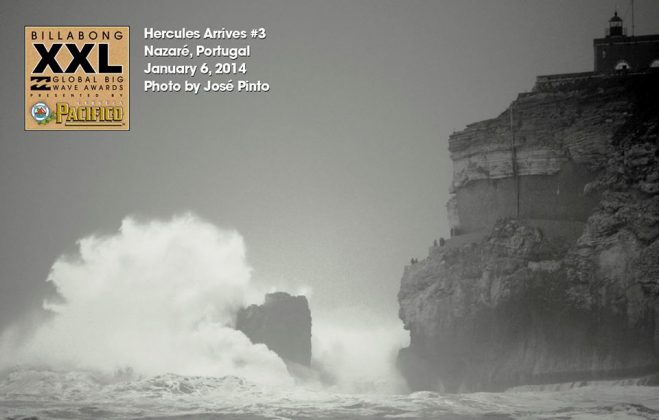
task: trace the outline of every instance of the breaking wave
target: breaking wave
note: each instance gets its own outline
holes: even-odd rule
[[[6,368],[16,365],[42,365],[60,368],[94,370],[111,373],[119,369],[129,369],[140,375],[155,375],[169,372],[182,375],[239,376],[254,382],[280,386],[293,384],[284,362],[263,345],[253,345],[245,335],[231,328],[237,309],[262,298],[262,294],[250,284],[250,267],[246,264],[244,240],[236,231],[221,230],[191,215],[187,215],[163,222],[157,221],[141,223],[129,218],[123,221],[118,232],[113,235],[87,237],[78,241],[78,256],[60,258],[54,263],[48,279],[56,288],[58,297],[45,302],[44,306],[53,316],[37,328],[33,335],[24,340],[12,343],[10,330],[4,336],[2,367]]]

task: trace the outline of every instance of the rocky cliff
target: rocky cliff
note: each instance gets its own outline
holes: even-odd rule
[[[271,350],[278,354],[284,361],[309,366],[311,361],[311,315],[306,297],[302,296],[295,296],[282,292],[266,294],[264,305],[252,305],[239,311],[236,320],[236,329],[240,330],[254,343],[264,343]]]
[[[428,257],[405,269],[399,294],[400,316],[411,335],[411,345],[400,352],[398,363],[411,388],[446,391],[501,390],[510,386],[647,375],[659,371],[659,103],[659,78],[658,74],[620,77],[591,77],[550,85],[537,85],[532,92],[523,94],[498,118],[476,123],[449,138],[449,149],[454,163],[453,196],[448,204],[450,224],[455,235],[442,246],[431,247]]]

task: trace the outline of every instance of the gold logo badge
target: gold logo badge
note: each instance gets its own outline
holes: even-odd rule
[[[86,26],[76,27],[54,26],[25,26],[25,130],[129,130],[129,27],[115,26],[100,27]]]

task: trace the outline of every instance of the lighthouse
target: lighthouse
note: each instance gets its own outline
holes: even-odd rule
[[[628,36],[623,20],[616,11],[610,20],[605,32],[605,38],[594,39],[594,60],[596,73],[621,73],[632,72],[637,73],[651,71],[659,71],[659,35],[649,35],[635,36],[632,32],[632,36]]]

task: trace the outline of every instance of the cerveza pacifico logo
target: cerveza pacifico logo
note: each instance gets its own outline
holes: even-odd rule
[[[88,26],[73,27],[55,26],[42,27],[25,26],[25,130],[129,130],[129,27],[117,26],[96,27]]]

